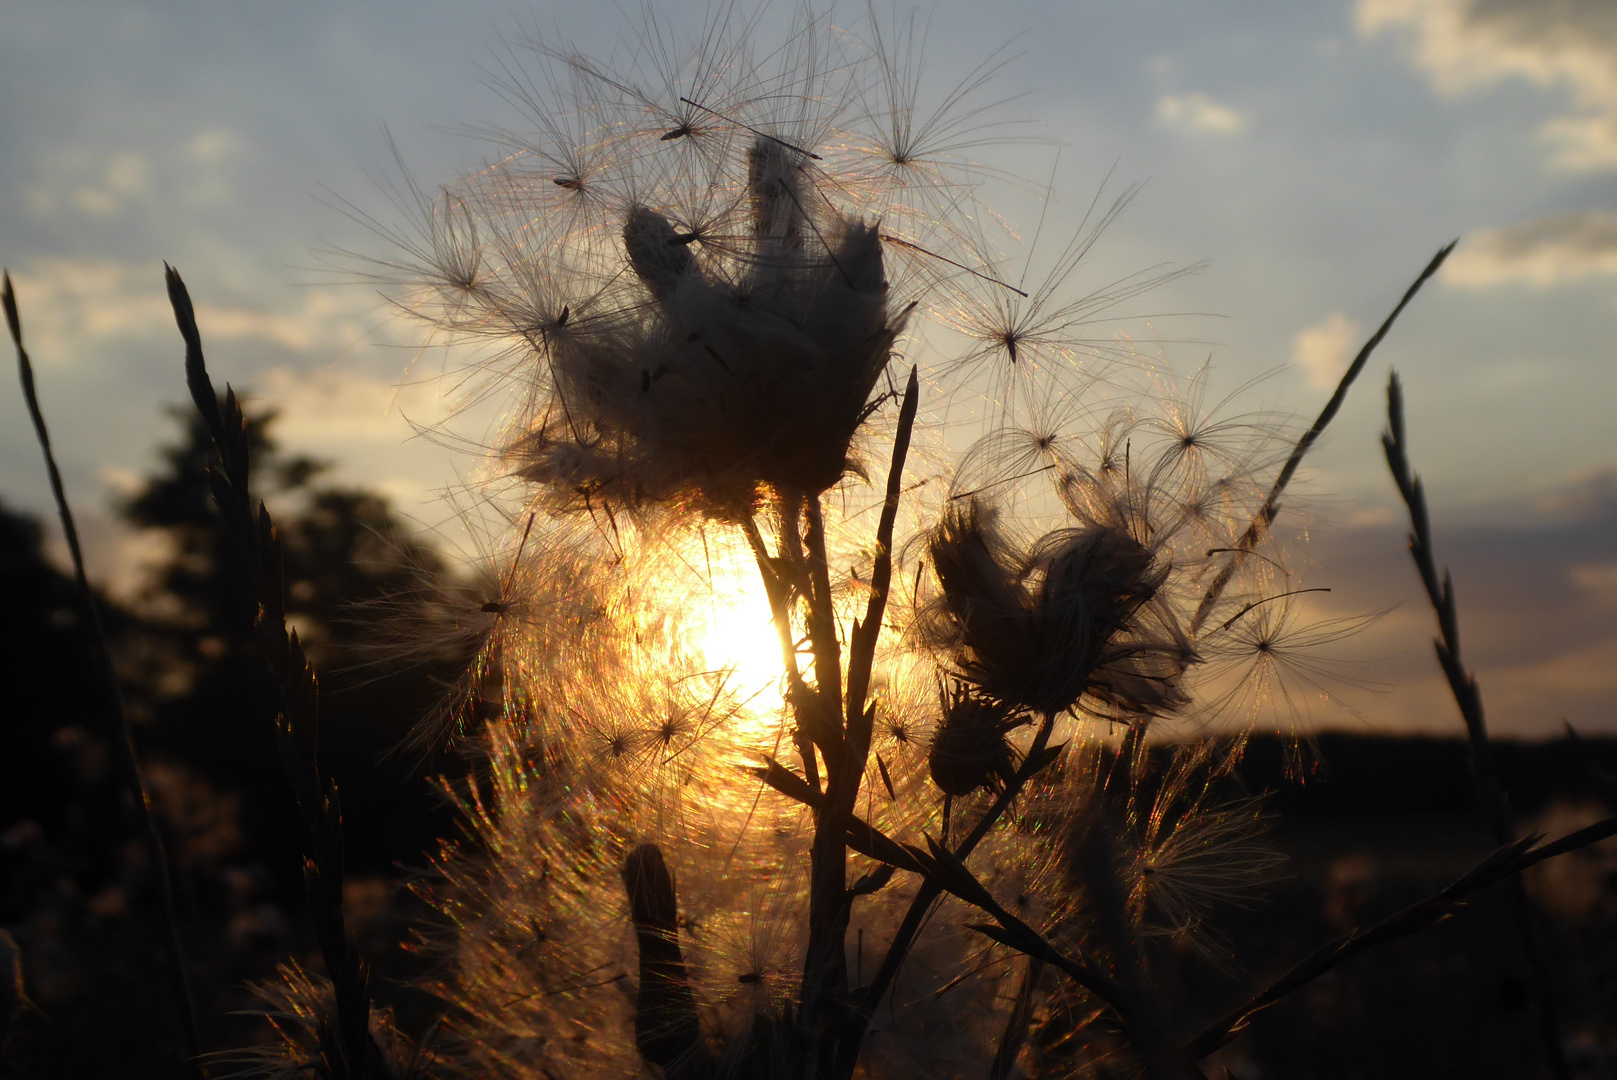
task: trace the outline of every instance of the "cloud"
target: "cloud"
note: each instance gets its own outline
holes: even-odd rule
[[[1194,91],[1184,94],[1164,94],[1157,100],[1157,117],[1160,122],[1181,130],[1197,133],[1234,134],[1244,130],[1247,122],[1244,116],[1232,108],[1216,101],[1203,92]]]
[[[1438,568],[1451,570],[1459,616],[1462,658],[1478,677],[1491,728],[1504,735],[1555,736],[1563,716],[1583,731],[1617,731],[1610,703],[1617,695],[1617,563],[1612,559],[1611,538],[1617,531],[1617,466],[1596,477],[1576,477],[1551,485],[1536,500],[1486,506],[1485,518],[1468,521],[1438,510],[1432,520]],[[1437,623],[1407,553],[1407,525],[1402,518],[1388,525],[1313,530],[1306,553],[1311,563],[1307,585],[1331,587],[1332,593],[1309,597],[1327,617],[1390,609],[1390,613],[1348,643],[1371,679],[1389,686],[1386,694],[1347,694],[1376,730],[1459,733],[1459,719],[1431,648]],[[1560,509],[1547,514],[1546,502]]]
[[[1333,313],[1320,323],[1298,332],[1293,339],[1293,361],[1305,374],[1311,386],[1322,389],[1334,389],[1347,367],[1358,343],[1359,324],[1342,313]]]
[[[178,340],[159,266],[97,259],[46,258],[33,261],[15,274],[30,349],[40,365],[66,365],[103,356],[108,343],[124,345],[138,339]],[[339,353],[370,332],[327,291],[311,290],[300,295],[297,307],[280,311],[203,301],[196,303],[198,324],[205,341],[260,341],[294,353]]]
[[[79,209],[92,215],[103,216],[114,214],[128,205],[143,201],[150,194],[152,170],[150,161],[143,155],[131,152],[113,154],[108,161],[98,184],[80,186],[72,192],[72,202]]]
[[[185,211],[230,205],[235,191],[235,171],[251,148],[240,134],[228,128],[210,127],[148,153],[77,144],[58,144],[41,149],[32,162],[34,178],[23,190],[31,212],[49,218],[65,211],[102,219],[138,210],[147,215],[160,208]]]
[[[310,369],[278,366],[259,373],[254,379],[254,396],[279,410],[275,429],[291,444],[373,442],[385,447],[394,447],[410,432],[406,422],[436,426],[449,418],[453,407],[437,380],[400,384],[378,376],[332,368]]]
[[[1412,45],[1414,62],[1443,94],[1458,95],[1516,78],[1542,88],[1559,88],[1567,94],[1570,111],[1544,124],[1539,133],[1554,146],[1549,163],[1570,170],[1617,170],[1617,5],[1608,0],[1359,0],[1355,15],[1357,29],[1363,37],[1385,32],[1403,33]]]
[[[1599,275],[1617,274],[1617,214],[1598,211],[1558,215],[1497,229],[1483,230],[1468,238],[1447,262],[1441,274],[1448,284],[1468,288],[1485,288],[1518,283],[1542,289]]]

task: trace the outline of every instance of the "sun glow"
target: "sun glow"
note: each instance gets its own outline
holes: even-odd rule
[[[737,570],[722,572],[715,566],[711,592],[703,598],[690,638],[710,669],[727,673],[727,689],[743,704],[743,712],[758,721],[760,727],[772,727],[778,722],[784,701],[781,690],[784,672],[779,639],[763,584],[756,574]]]

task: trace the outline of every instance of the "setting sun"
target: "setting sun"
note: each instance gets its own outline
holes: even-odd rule
[[[745,712],[761,718],[777,716],[783,704],[780,686],[783,673],[779,640],[763,585],[752,568],[725,570],[714,567],[711,593],[703,599],[690,639],[712,670],[729,671],[728,686],[745,705]]]

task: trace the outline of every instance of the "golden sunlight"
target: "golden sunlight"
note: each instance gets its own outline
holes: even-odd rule
[[[777,721],[784,704],[781,689],[783,670],[779,640],[763,585],[754,569],[726,568],[713,566],[711,592],[704,598],[690,638],[711,669],[728,672],[727,687],[744,704],[743,711],[771,727]]]

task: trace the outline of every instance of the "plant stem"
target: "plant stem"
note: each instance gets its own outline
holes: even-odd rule
[[[811,695],[802,678],[798,661],[796,643],[792,633],[790,605],[791,587],[776,570],[754,519],[750,515],[742,519],[741,526],[752,550],[769,600],[773,622],[776,628],[789,688],[788,700],[793,704],[794,714],[793,740],[801,759],[806,777],[817,794],[821,790],[818,766],[812,739],[804,722],[802,703],[810,701]]]
[[[216,461],[208,470],[208,480],[221,516],[244,554],[258,608],[255,632],[279,688],[281,713],[276,717],[276,736],[283,767],[308,832],[304,872],[309,914],[333,989],[337,1023],[320,1025],[321,1054],[332,1080],[358,1080],[387,1074],[385,1060],[370,1032],[369,969],[346,923],[342,907],[344,847],[341,806],[336,784],[322,772],[319,763],[319,683],[296,632],[287,627],[281,546],[271,516],[261,502],[253,514],[247,423],[236,396],[228,384],[222,407],[207,371],[191,298],[177,270],[166,266],[167,291],[186,350],[185,363],[189,391],[213,439]]]
[[[180,935],[171,871],[164,844],[151,810],[150,799],[143,780],[119,681],[113,665],[99,609],[87,579],[79,536],[50,442],[49,433],[37,395],[31,361],[23,345],[20,319],[11,280],[7,271],[0,294],[10,334],[16,348],[21,387],[44,460],[73,567],[80,604],[89,628],[89,645],[113,721],[119,766],[135,807],[137,819],[157,883],[164,924],[170,986],[180,1018],[188,1062],[187,1071],[196,1075],[200,1042],[191,984]]]
[[[1435,643],[1437,655],[1467,730],[1473,787],[1496,844],[1504,845],[1516,840],[1510,804],[1497,775],[1477,681],[1460,660],[1456,602],[1451,578],[1446,570],[1439,583],[1423,486],[1411,469],[1407,453],[1401,387],[1395,371],[1388,382],[1388,428],[1381,438],[1386,458],[1411,519],[1410,552],[1438,620],[1441,637]],[[1537,1008],[1541,1045],[1554,1080],[1567,1080],[1571,1074],[1564,1050],[1554,990],[1534,913],[1519,877],[1507,886],[1512,915],[1526,959]]]
[[[1533,846],[1538,837],[1527,837],[1499,848],[1444,889],[1405,908],[1367,928],[1356,928],[1316,949],[1252,999],[1213,1024],[1185,1046],[1185,1054],[1197,1061],[1230,1042],[1249,1024],[1253,1016],[1356,955],[1374,947],[1436,925],[1461,906],[1466,897],[1505,879],[1518,880],[1520,873],[1542,861],[1584,847],[1617,834],[1617,816],[1613,816],[1551,842]]]
[[[877,1008],[900,969],[933,904],[943,893],[943,887],[930,878],[922,881],[870,985],[866,988],[854,1018],[854,1045],[862,1039]],[[1056,717],[1052,714],[1045,717],[1031,747],[1020,768],[976,825],[953,851],[954,856],[963,863],[1008,807],[1037,769],[1053,730]],[[845,1060],[845,1075],[851,1075],[853,1060]]]
[[[1321,412],[1290,453],[1260,510],[1234,547],[1227,562],[1206,591],[1191,621],[1190,632],[1194,638],[1245,558],[1267,534],[1280,510],[1280,499],[1301,461],[1340,409],[1350,388],[1399,315],[1428,279],[1436,273],[1458,242],[1454,240],[1438,251],[1377,330],[1367,341],[1356,356]]]

